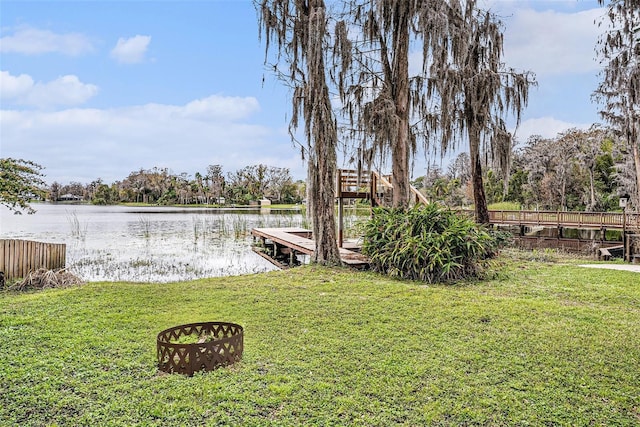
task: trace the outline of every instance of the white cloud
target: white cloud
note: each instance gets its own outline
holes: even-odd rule
[[[34,87],[34,82],[30,75],[23,74],[16,76],[12,76],[8,71],[0,71],[0,99],[16,99],[24,96]]]
[[[140,168],[166,167],[176,172],[204,172],[208,164],[222,164],[226,173],[258,163],[290,168],[294,176],[304,176],[303,167],[298,151],[293,149],[288,135],[253,123],[250,115],[260,109],[256,98],[226,97],[216,95],[181,105],[151,104],[112,109],[69,109],[55,112],[3,110],[0,119],[3,155],[29,159],[44,166],[48,182],[90,181],[99,177],[108,182],[124,179],[129,173]]]
[[[521,142],[525,142],[531,135],[539,135],[545,138],[551,138],[555,137],[560,133],[572,128],[587,129],[592,125],[591,123],[587,124],[571,123],[556,119],[552,117],[540,117],[523,121],[517,130],[516,139]]]
[[[599,36],[602,30],[594,22],[604,14],[603,9],[598,8],[574,13],[560,13],[552,10],[542,11],[536,11],[532,9],[517,9],[513,17],[505,19],[507,27],[505,34],[505,60],[508,66],[521,70],[528,70],[540,75],[555,75],[569,73],[591,72],[598,69],[598,62],[595,58],[595,47]]]
[[[149,44],[151,40],[150,36],[137,35],[130,38],[119,38],[116,45],[111,52],[111,57],[120,63],[129,64],[139,63],[143,61]]]
[[[0,99],[2,99],[20,105],[32,106],[43,108],[58,106],[72,106],[82,104],[98,93],[98,86],[91,84],[82,83],[76,75],[66,75],[49,82],[34,82],[31,76],[24,74],[17,76],[12,76],[8,71],[0,71]]]
[[[151,115],[156,119],[167,121],[179,119],[203,121],[214,121],[223,122],[236,121],[248,118],[251,114],[260,110],[258,100],[252,97],[227,97],[219,95],[214,95],[207,97],[192,101],[182,106],[169,105],[153,103],[140,106],[128,107],[121,109],[129,117],[141,120],[146,120]]]
[[[77,33],[57,34],[48,30],[44,30],[28,27],[20,27],[11,35],[3,36],[0,40],[0,52],[5,53],[17,53],[31,55],[35,55],[47,53],[59,53],[70,56],[77,56],[94,50],[92,43],[85,35]]]
[[[227,97],[216,95],[193,101],[187,104],[181,111],[184,117],[199,118],[206,119],[212,117],[225,117],[233,120],[243,118],[254,112],[259,110],[259,102],[254,98]]]

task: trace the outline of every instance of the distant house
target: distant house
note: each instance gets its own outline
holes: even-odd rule
[[[261,207],[266,206],[270,206],[271,204],[271,200],[264,198],[266,199],[261,199],[260,198],[259,203]]]
[[[68,193],[60,196],[59,196],[58,200],[61,201],[81,201],[83,197]]]

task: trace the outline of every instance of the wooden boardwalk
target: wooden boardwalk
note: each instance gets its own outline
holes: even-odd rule
[[[640,228],[640,214],[636,213],[627,213],[625,216],[623,213],[601,212],[564,212],[542,211],[489,211],[491,224],[504,225],[560,227],[570,228],[587,229],[632,230]]]
[[[254,250],[263,257],[282,269],[291,266],[296,265],[298,254],[312,256],[315,249],[315,243],[312,239],[312,234],[310,230],[299,228],[255,228],[250,231],[254,238],[260,239],[262,243],[262,247]],[[368,260],[365,256],[358,252],[358,248],[354,245],[349,248],[339,248],[341,259],[345,265],[356,268],[364,268],[368,267]]]

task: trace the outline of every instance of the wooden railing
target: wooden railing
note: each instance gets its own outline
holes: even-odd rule
[[[5,280],[26,277],[29,272],[42,268],[50,270],[64,268],[66,264],[66,244],[54,244],[23,240],[7,239],[2,239],[0,242],[0,272],[3,272]]]
[[[390,181],[390,177],[381,175],[376,172],[371,172],[372,180],[371,191],[373,195],[372,200],[375,206],[379,206],[390,205],[392,202],[392,193],[393,187]]]
[[[364,174],[358,175],[357,171],[341,169],[338,173],[337,183],[338,187],[337,196],[340,198],[350,198],[371,199],[374,205],[387,205],[391,203],[391,193],[393,189],[389,176],[381,175],[374,171],[370,174]],[[418,190],[411,185],[410,190],[413,198],[413,202],[417,204],[425,204],[429,202],[424,195]]]
[[[337,192],[337,196],[340,198],[364,198],[368,199],[370,197],[372,181],[369,175],[358,175],[357,171],[352,170],[338,169],[337,184],[338,185]]]
[[[621,213],[599,212],[562,212],[540,211],[489,211],[490,223],[494,224],[561,227],[574,228],[621,229],[626,228],[630,230],[634,230],[640,228],[640,214],[636,213],[631,213],[625,214]],[[626,218],[626,226],[624,223]]]

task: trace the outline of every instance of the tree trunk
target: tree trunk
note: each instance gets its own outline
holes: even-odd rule
[[[309,158],[309,167],[311,178],[308,202],[312,208],[313,226],[313,234],[315,242],[315,251],[311,261],[325,265],[340,265],[341,261],[336,239],[335,208],[335,187],[334,183],[337,171],[337,129],[333,115],[328,88],[326,84],[323,43],[319,40],[309,40],[308,71],[308,89],[306,102],[313,103],[311,111],[311,131],[313,142],[312,153]],[[310,0],[309,5],[309,38],[323,38],[326,31],[326,21],[324,0]]]
[[[392,201],[393,207],[400,208],[408,208],[410,199],[409,160],[409,149],[408,127],[406,130],[401,128],[396,142],[393,147],[392,154],[392,173],[393,197]]]
[[[595,173],[592,167],[589,169],[590,183],[590,205],[587,211],[590,212],[594,211],[596,203],[595,190]]]
[[[390,141],[392,146],[392,164],[393,206],[397,208],[408,208],[410,199],[410,180],[409,161],[411,150],[411,141],[409,129],[409,33],[409,2],[398,0],[394,26],[398,30],[394,33],[393,68],[395,79],[393,83],[393,98],[395,102],[398,129],[396,141]]]
[[[561,208],[562,212],[567,210],[566,203],[566,182],[567,180],[563,173],[563,176],[561,188]]]
[[[317,157],[309,159],[308,167],[311,172],[309,175],[308,208],[312,210],[311,214],[313,235],[315,242],[315,249],[312,262],[324,265],[340,265],[341,263],[336,237],[335,210],[335,189],[333,184],[336,173],[336,160],[334,155],[332,162],[329,155],[325,156],[318,152],[322,150],[321,144],[316,144],[314,148]]]
[[[305,189],[306,199],[306,218],[313,230],[313,217],[315,213],[315,208],[314,203],[315,199],[314,195],[316,191],[317,186],[314,182],[314,177],[318,174],[315,167],[316,163],[315,160],[311,158],[311,154],[308,154],[307,163],[307,178],[306,180],[307,184]]]
[[[475,209],[475,219],[477,224],[489,224],[490,220],[483,183],[481,162],[479,150],[480,148],[480,133],[477,125],[470,125],[468,129],[470,154],[471,160],[471,170]]]
[[[635,210],[640,213],[640,152],[639,147],[640,143],[635,142],[632,143],[633,149],[634,162],[636,175],[636,203]]]

